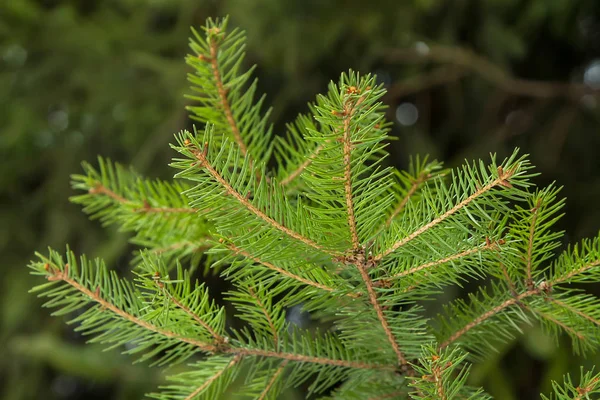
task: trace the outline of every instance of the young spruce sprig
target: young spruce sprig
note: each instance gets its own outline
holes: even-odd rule
[[[514,338],[523,323],[539,323],[551,336],[568,335],[576,352],[589,353],[600,346],[600,300],[569,285],[600,281],[600,237],[575,245],[555,259],[562,233],[551,231],[564,206],[554,185],[537,190],[529,180],[534,174],[525,156],[513,154],[503,161],[473,162],[453,171],[442,170],[440,163],[417,159],[407,172],[398,172],[386,163],[386,142],[389,129],[380,100],[385,91],[372,76],[349,72],[309,106],[310,112],[289,125],[286,136],[274,136],[249,71],[243,71],[245,33],[227,28],[227,20],[208,21],[201,34],[194,31],[188,63],[193,69],[191,117],[206,126],[200,131],[178,133],[173,147],[180,155],[171,164],[178,171],[175,182],[149,180],[101,158],[98,169],[84,163],[85,175],[73,176],[73,188],[86,192],[71,198],[93,217],[133,233],[132,242],[142,248],[133,262],[134,280],[121,279],[101,261],[51,251],[30,264],[31,270],[49,281],[33,289],[57,315],[76,313],[77,330],[110,347],[125,347],[127,352],[161,367],[187,362],[187,370],[170,376],[168,384],[149,396],[157,399],[276,398],[287,389],[305,385],[309,394],[332,399],[489,399],[481,389],[468,387],[469,363],[488,356],[496,344]],[[424,309],[446,287],[468,280],[478,280],[481,288],[464,299],[451,301],[443,315],[427,320]],[[207,285],[198,282],[210,271],[183,267],[191,260],[209,263],[232,288],[223,295],[228,307],[214,301]],[[598,391],[598,377],[584,372],[577,387],[567,376],[564,386],[555,385],[557,399],[578,398]],[[303,307],[322,328],[308,329],[287,314],[294,307]],[[274,169],[267,166],[272,157],[278,162]]]

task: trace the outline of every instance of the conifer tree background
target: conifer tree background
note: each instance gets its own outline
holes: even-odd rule
[[[106,397],[136,398],[158,379],[144,367],[132,367],[129,359],[112,352],[110,357],[82,345],[83,339],[39,309],[39,302],[25,293],[32,283],[21,268],[36,250],[68,243],[79,253],[102,256],[108,263],[126,268],[130,254],[123,234],[104,233],[65,199],[72,194],[67,176],[80,172],[80,161],[93,161],[98,153],[134,166],[147,176],[168,177],[173,173],[165,165],[174,154],[166,149],[172,133],[188,126],[183,109],[186,67],[183,62],[190,26],[200,26],[208,16],[231,15],[232,23],[249,32],[248,64],[258,62],[259,89],[275,107],[272,117],[278,130],[333,80],[349,68],[376,72],[391,93],[382,100],[390,106],[389,116],[393,121],[391,153],[398,167],[406,167],[409,154],[429,154],[455,167],[465,158],[486,158],[490,150],[507,156],[516,145],[523,149],[542,173],[540,184],[555,180],[565,187],[567,219],[560,221],[570,243],[597,234],[600,214],[593,200],[600,194],[600,165],[595,152],[600,144],[598,95],[579,85],[585,78],[594,83],[593,64],[600,56],[598,6],[595,1],[519,2],[474,1],[462,3],[437,1],[393,2],[344,2],[344,6],[312,2],[245,1],[215,2],[60,2],[27,0],[0,4],[0,40],[2,59],[0,105],[2,168],[0,182],[2,201],[0,248],[3,256],[2,324],[2,395],[8,398],[35,398],[51,389],[53,398]],[[556,353],[533,327],[525,339],[502,348],[498,358],[471,372],[498,398],[529,398],[550,388],[538,386],[580,366],[594,364],[596,359],[572,359],[566,341]],[[416,123],[407,127],[403,112],[420,111]],[[562,84],[531,84],[532,80],[557,81]]]

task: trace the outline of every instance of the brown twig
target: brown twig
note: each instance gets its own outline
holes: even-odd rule
[[[242,348],[233,348],[233,347],[224,351],[227,353],[232,354],[238,354],[244,356],[253,356],[277,358],[285,360],[306,363],[313,363],[347,368],[391,371],[395,371],[395,366],[389,365],[368,363],[357,361],[350,361],[303,355],[301,354],[278,352],[260,349]]]
[[[568,273],[563,276],[549,282],[549,284],[554,285],[562,283],[569,280],[573,277],[577,275],[595,267],[600,266],[600,260],[597,260],[581,266],[581,267]]]
[[[567,304],[563,302],[552,297],[548,297],[548,300],[574,313],[598,326],[600,326],[600,321],[586,314]]]
[[[423,183],[425,183],[428,178],[427,174],[421,173],[418,178],[414,180],[406,194],[398,204],[393,211],[386,221],[385,226],[389,227],[393,220],[404,208],[410,199],[416,192]]]
[[[530,80],[515,78],[492,62],[470,50],[458,47],[448,47],[436,45],[432,45],[425,51],[420,51],[416,49],[393,49],[386,52],[386,59],[391,62],[408,62],[413,63],[427,61],[449,64],[471,71],[508,93],[521,96],[543,98],[564,97],[579,102],[584,94],[599,95],[600,90],[583,84],[574,84],[559,82],[550,82]]]
[[[102,308],[110,311],[122,318],[132,323],[150,331],[160,334],[166,337],[190,344],[197,347],[201,350],[207,352],[216,352],[216,346],[211,343],[204,342],[199,340],[183,337],[173,332],[156,326],[146,321],[128,313],[102,298],[100,290],[92,291],[77,282],[68,276],[68,264],[62,272],[57,268],[49,268],[48,281],[62,281],[74,288],[95,302],[99,304]]]
[[[123,197],[99,183],[98,183],[92,188],[90,188],[88,192],[91,194],[102,194],[110,197],[120,203],[125,204],[129,203],[131,202],[127,199]]]
[[[218,345],[228,342],[225,338],[214,330],[208,323],[201,318],[188,307],[182,303],[168,292],[165,288],[164,292],[169,299],[179,308],[189,316],[191,317],[201,326],[214,338]],[[155,282],[159,288],[164,290],[164,284],[159,280]]]
[[[541,205],[541,199],[539,199],[535,207],[531,211],[533,215],[529,231],[528,242],[527,246],[526,267],[526,284],[529,288],[533,288],[532,269],[532,258],[535,232],[539,209]]]
[[[537,310],[533,310],[535,313],[546,319],[559,326],[566,331],[577,337],[580,340],[584,340],[585,336],[571,327],[551,316],[547,314]]]

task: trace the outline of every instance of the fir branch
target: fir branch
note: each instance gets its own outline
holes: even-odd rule
[[[585,313],[570,305],[563,301],[556,299],[555,296],[548,296],[547,299],[548,301],[557,305],[560,307],[565,309],[587,320],[600,327],[600,320],[593,317],[587,313]]]
[[[556,381],[552,381],[552,386],[555,396],[550,396],[550,398],[542,394],[542,400],[549,400],[553,399],[558,400],[584,400],[592,399],[591,395],[600,393],[600,374],[593,374],[593,369],[590,371],[584,372],[583,368],[581,368],[579,384],[575,385],[570,375],[568,373],[563,379],[563,384],[559,385]]]
[[[499,186],[507,188],[513,187],[509,181],[516,172],[516,169],[509,169],[505,170],[499,166],[497,178],[493,180],[486,185],[480,188],[463,200],[448,210],[438,217],[424,225],[406,237],[394,243],[391,247],[374,257],[374,261],[378,261],[395,251],[442,222],[454,214],[463,209],[477,199],[493,189],[499,187]]]
[[[352,247],[355,252],[358,249],[360,245],[357,232],[353,197],[352,192],[352,165],[351,167],[352,151],[351,122],[355,112],[366,97],[362,96],[355,101],[350,97],[346,98],[344,105],[343,135],[342,139],[343,143],[344,165],[344,185],[347,213],[348,211],[348,223],[351,233]]]
[[[320,364],[346,368],[388,371],[395,371],[396,367],[392,365],[388,365],[356,361],[352,361],[311,356],[293,353],[279,352],[267,350],[250,348],[236,348],[232,347],[224,351],[226,354],[236,354],[244,356],[252,356],[274,358],[278,359],[303,363]]]
[[[412,371],[392,331],[382,308],[377,298],[377,295],[367,269],[368,265],[364,260],[360,260],[357,266],[364,283],[366,287],[370,302],[373,307],[382,326],[387,338],[396,354],[400,368],[404,372],[408,372]]]
[[[324,146],[322,145],[317,145],[314,149],[310,155],[306,156],[306,159],[295,170],[290,173],[283,179],[279,182],[283,186],[290,184],[294,180],[312,163],[314,158],[318,156],[319,153],[323,150]]]
[[[585,273],[593,270],[600,265],[600,259],[582,265],[575,269],[573,269],[561,275],[556,276],[547,283],[552,285],[556,285],[571,281],[575,278],[577,278],[581,275],[585,274]]]
[[[315,282],[292,273],[277,266],[269,262],[261,260],[257,257],[251,255],[251,254],[236,246],[233,243],[229,242],[226,245],[227,248],[231,250],[234,254],[238,254],[248,259],[253,261],[258,264],[262,265],[269,269],[274,271],[286,277],[294,280],[306,285],[314,287],[329,292],[333,292],[336,290],[334,288]],[[348,296],[355,297],[359,296],[355,294],[348,294]]]
[[[65,264],[62,268],[56,265],[49,263],[45,263],[44,268],[48,273],[47,277],[48,281],[53,282],[60,281],[70,286],[87,297],[92,301],[98,303],[102,308],[110,311],[116,315],[133,324],[143,328],[149,331],[154,332],[169,338],[193,345],[206,352],[213,352],[217,349],[213,344],[194,339],[181,336],[169,330],[162,328],[156,326],[127,312],[116,306],[111,302],[104,299],[101,295],[101,290],[99,286],[93,291],[84,286],[69,276],[69,263]]]
[[[251,297],[253,298],[263,314],[268,324],[271,331],[271,335],[273,336],[274,346],[275,350],[279,348],[279,340],[278,329],[276,328],[272,318],[265,305],[256,294],[256,293],[252,287],[248,286],[248,291]]]
[[[215,381],[219,379],[228,369],[232,367],[236,364],[239,363],[242,357],[236,354],[231,360],[223,369],[219,371],[209,378],[201,385],[188,396],[184,400],[192,400],[201,393],[207,388]]]
[[[543,312],[539,310],[533,309],[534,313],[560,327],[565,331],[571,336],[575,337],[582,341],[585,340],[585,335],[572,327],[549,314]]]
[[[408,202],[411,198],[417,191],[432,175],[422,172],[417,179],[414,180],[406,194],[402,198],[398,204],[394,209],[391,214],[385,222],[385,226],[389,227],[393,220],[404,208]]]
[[[98,183],[92,188],[90,188],[88,192],[91,194],[98,194],[105,195],[120,203],[125,204],[127,204],[131,202],[108,188],[100,183]]]
[[[533,285],[532,272],[532,266],[534,246],[534,237],[536,229],[536,224],[541,203],[539,200],[535,207],[531,211],[532,215],[527,245],[526,256],[526,281],[527,285],[531,287]]]
[[[210,62],[221,105],[232,133],[243,155],[247,156],[247,149],[246,145],[242,139],[239,129],[231,111],[231,107],[227,98],[227,92],[223,84],[221,77],[221,72],[219,68],[217,56],[218,52],[218,46],[217,35],[221,33],[221,29],[218,27],[214,27],[209,29]]]
[[[215,339],[217,345],[227,342],[227,339],[223,336],[219,334],[206,322],[198,315],[168,292],[166,289],[164,293],[165,293],[172,303],[176,305],[179,308],[186,314],[193,318],[198,324],[208,331],[211,336]],[[164,289],[164,285],[159,279],[155,279],[157,288]]]
[[[387,279],[396,279],[404,277],[424,270],[430,268],[463,258],[467,257],[472,254],[479,253],[486,250],[497,248],[497,243],[489,241],[484,244],[468,249],[459,252],[441,259],[422,264],[411,268],[396,274]]]
[[[245,208],[257,217],[265,222],[273,228],[292,238],[297,240],[317,250],[328,253],[328,251],[310,239],[301,235],[301,234],[290,229],[272,218],[255,206],[243,195],[233,188],[229,182],[213,167],[207,158],[205,151],[201,151],[197,149],[192,151],[198,161],[198,167],[207,171],[209,175],[225,189],[226,193],[234,198]],[[207,142],[204,147],[208,146]]]
[[[272,358],[303,363],[315,364],[354,369],[369,369],[385,371],[395,371],[395,366],[347,359],[337,359],[314,355],[294,353],[247,347],[240,342],[223,338],[223,343],[205,341],[179,334],[169,329],[152,324],[146,319],[128,312],[102,297],[100,285],[93,290],[86,286],[98,281],[104,281],[109,278],[101,278],[107,273],[103,264],[99,270],[97,277],[91,276],[91,266],[83,256],[81,260],[81,266],[76,268],[76,273],[81,275],[71,277],[69,263],[61,265],[52,260],[59,260],[58,253],[51,251],[51,259],[40,256],[44,263],[31,264],[34,273],[45,276],[51,284],[60,282],[72,288],[83,295],[89,302],[96,303],[101,307],[97,312],[110,311],[117,318],[159,335],[164,339],[170,340],[193,346],[203,352],[211,354],[229,354],[235,356],[251,356]],[[74,296],[70,296],[66,302],[48,303],[48,305],[65,305],[61,313],[67,312],[85,305]],[[133,301],[133,294],[124,293],[124,288],[117,288],[113,290]],[[89,332],[98,333],[98,331],[112,329],[104,324],[99,330],[93,330]],[[76,264],[75,256],[68,252],[68,257],[71,262]],[[156,286],[156,279],[148,278],[148,283]],[[48,284],[35,289],[39,291],[47,289]],[[141,346],[146,347],[151,345],[145,341]],[[156,268],[148,263],[147,268]],[[166,355],[167,360],[175,355]],[[189,352],[181,356],[189,357]],[[51,294],[56,297],[56,290]],[[184,310],[187,315],[190,310]],[[116,342],[121,344],[118,337]],[[294,349],[298,348],[294,344]]]
[[[513,298],[509,299],[478,316],[459,330],[455,332],[447,339],[438,346],[440,350],[445,348],[455,342],[472,329],[494,316],[500,313],[506,309],[516,304],[526,298],[540,293],[540,289],[535,289],[526,291]]]
[[[277,380],[283,372],[289,361],[285,359],[277,369],[267,384],[263,391],[260,395],[258,399],[259,400],[265,400],[269,392],[272,388]]]

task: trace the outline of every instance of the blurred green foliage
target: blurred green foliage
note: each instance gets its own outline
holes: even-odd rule
[[[594,61],[600,60],[600,3],[594,0],[416,0],[330,1],[308,0],[195,0],[106,0],[9,0],[0,2],[0,252],[2,260],[0,339],[0,397],[10,399],[137,398],[158,383],[159,373],[142,365],[131,366],[129,358],[88,346],[60,320],[51,318],[27,292],[32,283],[24,267],[34,250],[69,243],[75,250],[103,257],[109,265],[124,269],[131,250],[122,234],[104,231],[70,203],[69,174],[80,172],[80,161],[93,161],[98,153],[129,165],[148,176],[167,177],[173,174],[166,165],[172,154],[167,145],[175,132],[189,124],[184,111],[187,69],[184,62],[190,25],[198,26],[209,16],[231,15],[231,23],[248,31],[248,64],[258,63],[259,86],[274,106],[273,120],[278,131],[339,73],[349,68],[377,73],[391,91],[386,100],[397,138],[391,145],[394,163],[403,168],[410,154],[428,153],[454,166],[466,158],[485,158],[489,151],[507,154],[516,146],[522,147],[543,174],[540,183],[556,180],[565,187],[568,220],[561,221],[569,242],[595,234],[600,226],[600,211],[595,200],[600,194],[600,108],[598,92],[587,89],[600,88],[600,72],[593,73]],[[531,398],[541,391],[549,392],[548,382],[583,364],[593,365],[598,360],[574,360],[563,344],[548,343],[536,327],[528,327],[524,338],[499,350],[498,359],[490,360],[473,371],[473,378],[500,399]],[[551,84],[549,95],[535,95],[513,75],[532,81],[559,81],[571,86]],[[462,63],[459,49],[471,49],[477,56]],[[407,121],[402,110],[418,111],[416,121]],[[577,86],[585,80],[590,87]]]

